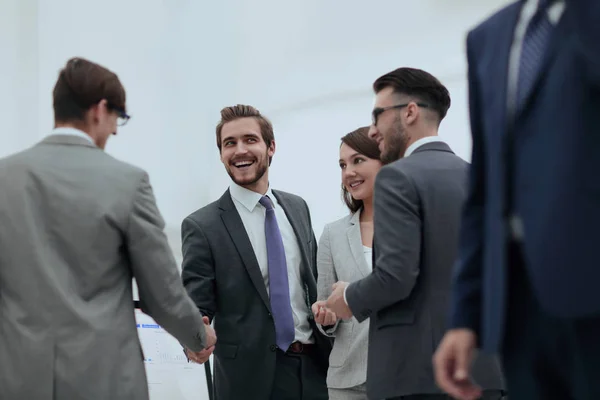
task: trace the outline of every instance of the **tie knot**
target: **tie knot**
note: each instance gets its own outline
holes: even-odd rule
[[[267,211],[269,210],[273,210],[273,204],[271,200],[268,196],[264,195],[259,201],[259,203],[265,207]]]

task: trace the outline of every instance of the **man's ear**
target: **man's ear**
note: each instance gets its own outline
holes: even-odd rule
[[[418,105],[415,102],[411,101],[406,108],[406,124],[410,125],[411,124],[415,123],[418,118],[420,113],[420,109]]]
[[[275,152],[276,146],[275,140],[272,140],[269,146],[268,151],[268,156],[271,157],[273,156]]]

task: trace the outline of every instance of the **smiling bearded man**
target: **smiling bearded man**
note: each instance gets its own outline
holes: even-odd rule
[[[309,307],[317,299],[316,246],[308,207],[303,199],[295,195],[270,189],[268,173],[276,147],[271,123],[254,108],[245,104],[222,109],[216,135],[221,160],[232,180],[230,187],[219,200],[196,211],[186,218],[182,223],[183,283],[198,308],[213,321],[219,340],[214,351],[215,383],[216,399],[231,400],[251,397],[258,399],[328,399],[328,394],[325,382],[332,342],[317,329]]]

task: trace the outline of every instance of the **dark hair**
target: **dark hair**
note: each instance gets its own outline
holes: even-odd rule
[[[221,135],[222,129],[225,123],[237,120],[238,119],[251,117],[255,119],[258,123],[261,131],[261,135],[268,148],[269,148],[274,140],[274,134],[271,122],[265,117],[255,108],[249,105],[243,105],[239,104],[237,105],[223,108],[220,113],[221,115],[221,119],[216,128],[216,136],[217,146],[220,152],[222,150]],[[271,162],[273,157],[269,157],[269,165]]]
[[[54,117],[56,122],[83,121],[86,112],[93,106],[105,98],[110,109],[126,112],[126,95],[125,90],[117,75],[111,71],[95,63],[82,58],[71,58],[60,72],[53,91],[53,99]]]
[[[426,104],[438,114],[440,123],[446,115],[451,103],[450,95],[447,89],[437,78],[425,71],[418,69],[403,67],[405,68],[399,68],[380,77],[373,83],[373,88],[376,94],[388,87],[392,87],[395,93],[411,96]]]
[[[368,136],[369,127],[361,127],[347,134],[341,138],[342,143],[345,144],[357,152],[368,158],[373,159],[380,160],[380,151],[377,143]],[[362,200],[354,199],[346,189],[342,182],[342,197],[344,202],[352,213],[359,211],[364,205]]]

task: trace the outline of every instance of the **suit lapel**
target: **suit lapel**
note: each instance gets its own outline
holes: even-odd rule
[[[364,277],[368,276],[371,272],[368,267],[368,265],[364,257],[362,240],[360,230],[360,212],[355,212],[349,222],[348,228],[346,232],[348,240],[352,255],[355,261],[355,264],[361,275]]]
[[[222,210],[221,217],[224,224],[242,260],[251,280],[269,311],[271,310],[269,298],[266,289],[260,267],[245,228],[232,200],[228,189],[219,201],[219,206]]]
[[[306,287],[307,303],[310,310],[310,299],[308,298],[309,292],[309,285],[313,280],[307,278],[310,273],[310,267],[309,258],[307,253],[306,244],[309,240],[309,238],[304,237],[300,234],[301,230],[300,231],[301,222],[298,216],[298,212],[294,212],[293,207],[284,196],[282,196],[277,190],[272,190],[273,193],[282,209],[283,209],[296,237],[302,260],[300,267],[301,273]]]
[[[297,217],[297,213],[291,211],[292,207],[280,193],[274,190],[272,191],[278,202],[284,211],[289,222],[292,227],[299,245],[301,253],[303,260],[307,258],[306,251],[305,247],[303,242],[308,242],[308,238],[301,238],[299,231],[300,222]]]
[[[509,14],[508,21],[500,26],[494,33],[497,40],[496,45],[490,45],[486,47],[488,54],[486,58],[490,61],[484,67],[489,71],[484,71],[487,84],[492,85],[493,89],[488,92],[494,100],[487,99],[498,105],[493,106],[493,110],[499,110],[497,114],[498,120],[498,126],[502,132],[507,132],[508,121],[507,117],[508,113],[507,104],[508,106],[508,76],[510,65],[510,56],[515,30],[521,10],[522,4],[515,4],[512,8]]]

